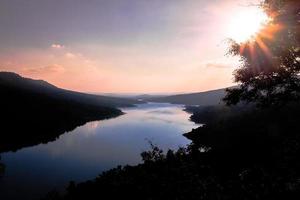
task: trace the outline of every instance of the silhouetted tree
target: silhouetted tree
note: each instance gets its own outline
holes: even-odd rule
[[[241,43],[232,42],[229,52],[231,55],[240,56],[242,65],[234,72],[235,82],[239,83],[239,87],[231,89],[227,89],[227,94],[224,100],[228,105],[236,104],[240,102],[254,102],[260,106],[281,105],[299,99],[300,95],[300,18],[300,0],[266,0],[260,5],[264,10],[270,19],[262,30],[253,38],[245,42]]]
[[[4,164],[0,162],[0,178],[2,177],[5,171],[5,165]],[[1,162],[1,154],[0,156],[0,160]]]

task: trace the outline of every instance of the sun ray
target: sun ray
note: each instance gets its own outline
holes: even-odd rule
[[[263,52],[266,56],[266,57],[271,58],[272,56],[272,55],[268,47],[267,46],[259,36],[258,38],[257,36],[256,41],[259,47]]]

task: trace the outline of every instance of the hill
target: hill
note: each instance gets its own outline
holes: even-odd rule
[[[217,89],[219,90],[214,90],[203,92],[196,93],[184,94],[173,95],[161,97],[149,98],[147,99],[148,101],[157,102],[171,103],[178,104],[192,105],[207,106],[217,105],[222,104],[221,100],[225,95],[225,89]]]
[[[27,78],[22,77],[17,74],[9,72],[0,72],[0,85],[6,87],[13,87],[24,90],[44,95],[58,99],[62,99],[76,101],[80,103],[87,103],[92,105],[96,105],[116,107],[127,107],[137,103],[139,102],[131,99],[114,97],[99,95],[88,94],[79,92],[72,91],[59,88],[45,81],[41,80],[35,80]]]
[[[0,95],[1,93],[0,105],[1,113],[0,117],[1,131],[0,152],[7,151],[16,150],[20,148],[54,140],[60,135],[77,127],[89,121],[111,118],[122,114],[122,111],[114,107],[130,106],[137,101],[131,100],[87,94],[61,89],[41,80],[34,80],[22,77],[14,73],[4,72],[0,72]]]

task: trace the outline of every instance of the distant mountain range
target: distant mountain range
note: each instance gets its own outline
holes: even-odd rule
[[[216,89],[218,90],[213,90],[209,91],[196,93],[182,94],[172,95],[160,97],[154,97],[146,98],[143,100],[154,102],[161,102],[177,104],[192,105],[207,106],[211,106],[223,104],[222,99],[225,95],[226,94],[225,89]]]
[[[115,107],[120,107],[131,106],[136,103],[140,103],[136,100],[87,94],[68,90],[61,89],[44,81],[25,78],[17,74],[8,72],[0,72],[0,108],[1,112],[0,119],[0,152],[14,150],[27,146],[38,144],[42,142],[48,142],[53,140],[61,134],[89,121],[104,119],[121,115],[123,112]]]
[[[194,105],[205,106],[209,106],[224,105],[223,101],[221,100],[225,97],[226,93],[226,88],[221,88],[223,89],[219,89],[201,92],[194,93],[174,94],[165,94],[161,93],[153,94],[122,94],[108,93],[107,95],[115,97],[139,100],[137,101],[141,102],[154,102],[165,103],[182,104],[190,106]]]

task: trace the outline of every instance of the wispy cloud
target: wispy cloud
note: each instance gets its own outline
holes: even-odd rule
[[[66,58],[72,59],[76,57],[76,55],[70,52],[67,52],[65,55]]]
[[[24,68],[23,71],[27,73],[34,74],[59,74],[65,72],[65,68],[62,66],[57,64],[53,64],[53,65],[44,66],[42,67],[28,68]]]
[[[57,49],[61,49],[65,48],[65,46],[60,44],[55,44],[55,43],[51,45],[52,48]]]
[[[209,62],[205,64],[205,67],[210,68],[219,68],[221,69],[234,67],[233,63],[229,63],[215,62]]]

